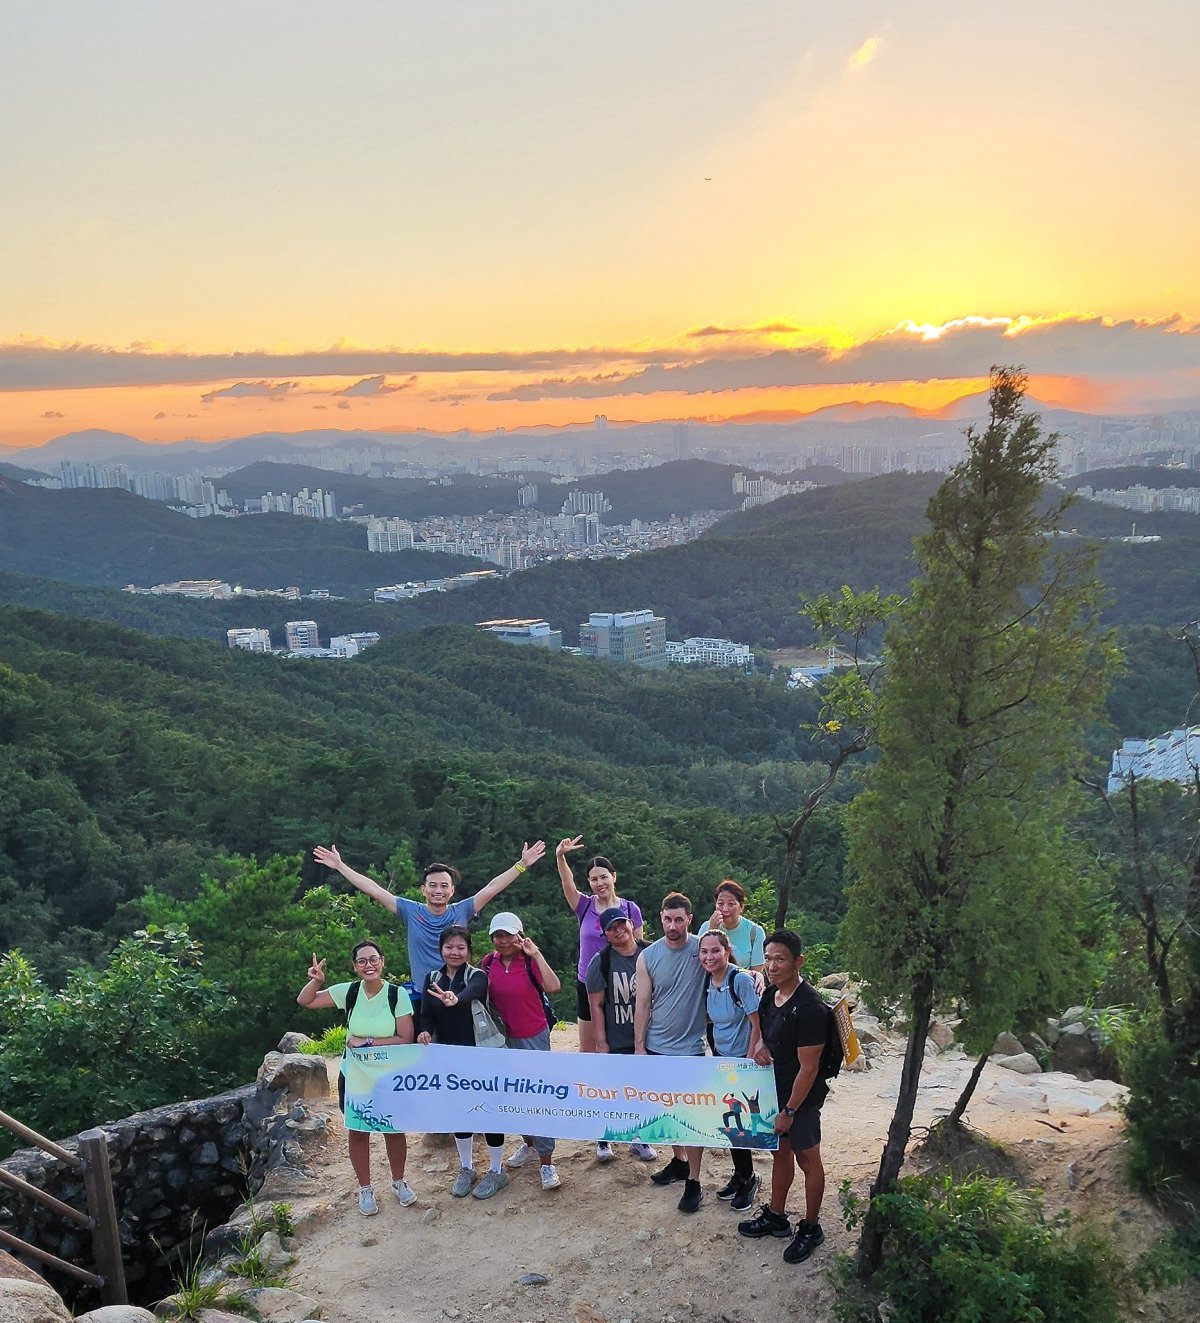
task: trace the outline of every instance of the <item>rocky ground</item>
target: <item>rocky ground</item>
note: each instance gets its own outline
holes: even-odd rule
[[[747,1241],[736,1234],[737,1216],[713,1196],[729,1170],[727,1157],[707,1152],[704,1164],[705,1203],[693,1217],[675,1210],[679,1187],[661,1189],[649,1183],[650,1168],[623,1153],[612,1164],[598,1165],[590,1144],[561,1142],[557,1161],[564,1185],[558,1191],[541,1192],[536,1169],[513,1172],[510,1186],[492,1201],[454,1200],[448,1191],[458,1163],[449,1141],[434,1137],[413,1139],[407,1175],[419,1199],[406,1210],[391,1197],[383,1170],[377,1176],[380,1216],[361,1218],[336,1106],[328,1104],[329,1130],[306,1146],[317,1180],[273,1192],[291,1199],[300,1223],[289,1285],[317,1302],[330,1323],[362,1323],[363,1318],[421,1323],[449,1318],[468,1323],[684,1323],[771,1323],[801,1315],[810,1323],[831,1320],[832,1288],[824,1275],[835,1255],[853,1250],[854,1239],[841,1223],[837,1191],[843,1180],[864,1194],[875,1172],[899,1081],[900,1041],[882,1035],[870,1071],[841,1074],[826,1105],[823,1149],[830,1183],[823,1217],[828,1242],[809,1263],[789,1268],[780,1257],[786,1241]],[[1122,1175],[1123,1128],[1115,1104],[1121,1086],[1060,1074],[1025,1075],[988,1065],[968,1117],[974,1128],[1003,1144],[1030,1181],[1043,1189],[1048,1209],[1092,1217],[1113,1235],[1128,1258],[1146,1248],[1164,1228],[1158,1213],[1127,1190]],[[972,1065],[956,1047],[927,1059],[916,1115],[917,1127],[927,1127],[955,1098]],[[1142,1304],[1140,1316],[1184,1323],[1200,1318],[1200,1294],[1176,1291]],[[574,1027],[565,1025],[554,1033],[555,1050],[574,1049]],[[770,1159],[758,1158],[757,1168],[766,1178]],[[797,1184],[789,1208],[802,1206]],[[521,1284],[532,1273],[545,1281]]]

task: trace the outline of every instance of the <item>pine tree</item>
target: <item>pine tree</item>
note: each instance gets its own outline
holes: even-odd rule
[[[1080,731],[1098,709],[1109,648],[1098,627],[1098,586],[1091,557],[1050,551],[1067,500],[1045,502],[1046,487],[1055,478],[1054,441],[1024,408],[1025,377],[1017,369],[993,368],[989,423],[982,433],[967,428],[967,454],[928,503],[930,530],[916,541],[920,573],[906,607],[886,638],[886,677],[877,714],[878,759],[848,814],[849,857],[853,876],[842,940],[854,966],[871,985],[876,997],[903,1006],[910,1022],[901,1085],[872,1197],[891,1190],[899,1173],[910,1132],[926,1037],[934,1006],[961,997],[976,1015],[1022,1005],[1073,929],[1078,895],[1061,831]],[[870,1214],[864,1227],[858,1266],[865,1277],[877,1268],[883,1249],[879,1219]]]

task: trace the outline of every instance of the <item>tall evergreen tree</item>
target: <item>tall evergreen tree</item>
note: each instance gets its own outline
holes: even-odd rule
[[[976,1016],[1026,1004],[1073,928],[1079,894],[1062,834],[1069,777],[1082,730],[1100,705],[1108,647],[1098,628],[1098,588],[1090,557],[1050,552],[1067,499],[1045,503],[1046,485],[1055,478],[1054,441],[1024,408],[1025,377],[1017,369],[993,369],[987,429],[967,429],[967,454],[928,503],[929,532],[917,539],[918,578],[903,614],[887,635],[886,676],[876,720],[880,758],[868,772],[866,788],[847,812],[852,876],[843,938],[853,965],[871,983],[875,996],[904,1007],[910,1025],[900,1090],[872,1196],[889,1191],[899,1174],[910,1132],[927,1033],[935,1005],[961,997]],[[858,1265],[865,1276],[877,1268],[882,1252],[881,1222],[872,1214],[865,1224]]]

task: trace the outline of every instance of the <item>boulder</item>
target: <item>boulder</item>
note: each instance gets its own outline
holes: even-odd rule
[[[1044,1039],[1036,1033],[1028,1032],[1021,1039],[1024,1050],[1032,1054],[1040,1060],[1050,1058],[1050,1048]]]
[[[1076,1075],[1086,1072],[1089,1077],[1095,1070],[1099,1055],[1096,1045],[1082,1022],[1076,1021],[1063,1027],[1052,1053],[1052,1063],[1055,1071],[1065,1071]]]
[[[1072,1025],[1081,1023],[1086,1015],[1086,1008],[1082,1006],[1073,1006],[1064,1012],[1058,1019],[1058,1027],[1061,1031]]]
[[[1060,1032],[1060,1028],[1058,1020],[1050,1018],[1046,1021],[1043,1027],[1043,1036],[1048,1045],[1052,1048],[1057,1042]]]
[[[992,1056],[997,1057],[1013,1056],[1024,1053],[1026,1049],[1015,1035],[1008,1032],[1003,1032],[998,1035],[992,1048]]]
[[[288,1288],[276,1287],[262,1287],[252,1289],[245,1294],[263,1323],[296,1323],[317,1313],[319,1309],[317,1301]]]
[[[853,1021],[855,1031],[860,1043],[864,1046],[880,1042],[882,1030],[879,1020],[872,1015],[864,1014],[854,1016]]]
[[[6,1279],[21,1280],[37,1284],[45,1284],[45,1280],[35,1271],[4,1251],[0,1249],[0,1281]]]
[[[149,1310],[134,1305],[111,1305],[101,1307],[76,1317],[76,1323],[156,1323],[155,1315]]]
[[[44,1281],[32,1282],[16,1278],[0,1279],[0,1323],[72,1323],[72,1317],[59,1295]]]
[[[291,1097],[326,1097],[329,1093],[329,1081],[327,1064],[324,1058],[296,1053],[285,1054],[274,1052],[266,1054],[256,1080],[260,1087],[267,1090],[286,1090]]]
[[[295,1257],[283,1248],[278,1234],[274,1231],[266,1231],[258,1242],[257,1248],[260,1260],[266,1264],[269,1268],[277,1270],[288,1266],[295,1261]]]
[[[308,1034],[298,1031],[289,1031],[283,1035],[278,1044],[276,1050],[280,1053],[287,1055],[300,1053],[302,1046],[312,1044],[314,1040]]]
[[[841,991],[845,989],[850,981],[849,972],[840,972],[827,975],[820,980],[817,986],[822,989]]]
[[[286,1166],[278,1166],[269,1171],[256,1195],[257,1200],[270,1202],[322,1195],[325,1189],[322,1183],[302,1171]]]
[[[1008,1070],[1024,1075],[1041,1074],[1041,1066],[1035,1057],[1025,1051],[1014,1054],[992,1058],[994,1064]]]
[[[927,1035],[928,1039],[933,1042],[938,1051],[944,1051],[954,1043],[954,1030],[946,1022],[939,1020],[934,1020],[931,1024]]]

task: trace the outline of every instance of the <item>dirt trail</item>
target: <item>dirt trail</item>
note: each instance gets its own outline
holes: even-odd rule
[[[842,1072],[825,1106],[823,1148],[829,1183],[823,1217],[827,1243],[811,1260],[795,1268],[782,1262],[783,1240],[747,1241],[736,1234],[737,1215],[714,1196],[730,1171],[728,1156],[708,1150],[703,1167],[705,1201],[697,1215],[682,1215],[675,1207],[681,1187],[657,1188],[648,1181],[658,1164],[637,1163],[623,1149],[611,1164],[597,1164],[593,1145],[560,1140],[556,1157],[563,1188],[542,1192],[536,1167],[511,1173],[511,1185],[492,1200],[453,1199],[448,1189],[459,1164],[448,1138],[412,1137],[407,1172],[418,1203],[402,1209],[391,1195],[380,1142],[375,1144],[375,1183],[381,1214],[366,1220],[356,1212],[356,1186],[345,1155],[344,1132],[332,1100],[327,1142],[310,1151],[323,1191],[320,1199],[299,1201],[298,1263],[288,1283],[317,1300],[330,1323],[363,1323],[363,1319],[418,1323],[447,1318],[473,1323],[770,1323],[801,1316],[809,1323],[831,1320],[832,1289],[824,1273],[836,1253],[853,1249],[854,1239],[841,1224],[838,1188],[845,1179],[864,1194],[876,1171],[900,1076],[899,1044],[894,1042],[864,1073]],[[1119,1113],[1072,1114],[1101,1103],[1085,1086],[1053,1089],[1042,1103],[1043,1086],[989,1065],[969,1115],[974,1127],[1005,1144],[1045,1191],[1047,1207],[1092,1215],[1107,1228],[1117,1227],[1127,1257],[1146,1247],[1164,1226],[1155,1211],[1127,1191],[1121,1177],[1122,1134]],[[927,1061],[914,1123],[925,1127],[952,1103],[972,1064],[960,1055]],[[1200,1297],[1174,1294],[1145,1306],[1145,1316],[1182,1322],[1200,1317]],[[554,1050],[574,1050],[574,1025],[555,1030]],[[547,1284],[523,1286],[517,1280],[527,1273],[543,1274]],[[799,1178],[788,1207],[793,1214],[803,1205]],[[769,1181],[770,1158],[758,1156],[755,1168]],[[476,1169],[486,1169],[485,1150],[477,1139]]]

